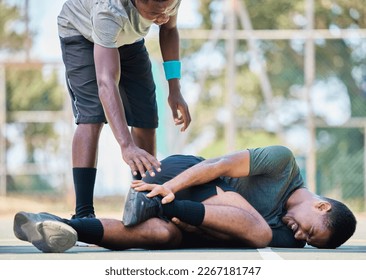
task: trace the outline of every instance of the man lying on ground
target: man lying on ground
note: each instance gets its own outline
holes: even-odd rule
[[[291,150],[282,146],[271,146],[263,148],[249,149],[213,159],[205,160],[196,156],[177,155],[166,158],[161,162],[163,171],[152,177],[148,176],[142,181],[134,181],[128,196],[124,212],[123,222],[116,219],[76,219],[68,220],[46,213],[35,214],[22,212],[16,213],[14,221],[14,233],[19,239],[30,242],[43,252],[62,252],[72,247],[77,240],[115,250],[134,248],[161,249],[191,247],[206,247],[229,246],[258,248],[267,246],[276,247],[304,247],[306,243],[319,248],[335,248],[343,244],[353,235],[356,225],[356,219],[348,207],[339,201],[319,196],[306,189],[297,164]],[[175,224],[191,225],[200,230],[191,232],[183,230]]]

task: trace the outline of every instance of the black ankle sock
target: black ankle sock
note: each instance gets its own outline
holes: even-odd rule
[[[205,213],[205,209],[203,204],[199,202],[190,201],[186,200],[175,200],[170,203],[162,205],[163,209],[163,214],[170,219],[176,217],[182,221],[191,225],[197,226],[202,224],[204,217]]]
[[[93,203],[94,187],[96,175],[96,168],[73,168],[73,177],[75,189],[76,201],[75,218],[88,216],[90,214],[95,214],[94,211]]]
[[[78,236],[78,240],[86,243],[99,245],[103,237],[104,231],[104,229],[102,224],[99,219],[93,218],[74,218],[76,219],[67,220],[67,224],[71,226],[77,232]]]

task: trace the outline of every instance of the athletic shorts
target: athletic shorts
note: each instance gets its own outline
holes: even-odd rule
[[[155,91],[156,87],[153,79],[151,62],[143,40],[132,44],[123,46],[119,48],[121,71],[119,85],[119,89],[125,112],[127,122],[129,126],[143,128],[158,128],[158,115]],[[98,94],[98,87],[96,78],[94,58],[93,54],[94,44],[86,39],[82,36],[73,36],[71,37],[60,38],[61,43],[62,55],[66,71],[66,80],[69,93],[71,98],[73,111],[76,124],[85,123],[108,123]]]
[[[173,155],[166,158],[161,161],[161,172],[156,172],[154,177],[151,177],[147,171],[146,176],[143,180],[148,183],[157,184],[162,184],[168,181],[190,167],[204,160],[203,158],[190,155]],[[201,185],[193,186],[184,190],[180,191],[175,194],[175,199],[180,200],[189,200],[194,201],[201,202],[217,194],[217,190],[216,187],[220,187],[223,191],[234,191],[236,190],[227,183],[218,177],[217,179]]]

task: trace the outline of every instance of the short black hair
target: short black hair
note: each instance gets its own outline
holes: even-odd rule
[[[326,248],[333,249],[338,247],[344,243],[355,233],[356,227],[357,222],[355,217],[351,210],[343,203],[339,201],[325,197],[321,198],[330,203],[332,207],[328,213],[325,218],[325,224],[331,232],[331,236],[327,242],[322,248]]]

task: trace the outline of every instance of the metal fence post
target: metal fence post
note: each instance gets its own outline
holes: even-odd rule
[[[6,196],[7,175],[6,168],[6,97],[5,74],[5,66],[2,64],[0,64],[0,196]]]

